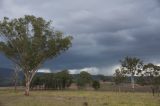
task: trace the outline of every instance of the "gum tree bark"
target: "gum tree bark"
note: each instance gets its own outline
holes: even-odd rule
[[[131,84],[133,92],[134,92],[135,86],[134,74],[132,74],[131,77]]]

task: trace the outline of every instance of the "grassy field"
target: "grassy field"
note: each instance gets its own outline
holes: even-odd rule
[[[153,97],[152,94],[148,93],[122,93],[110,92],[90,91],[32,91],[30,96],[28,97],[26,97],[24,96],[22,91],[16,92],[16,93],[12,90],[0,90],[0,106],[160,106],[160,97],[157,96]],[[84,105],[86,103],[89,105]]]

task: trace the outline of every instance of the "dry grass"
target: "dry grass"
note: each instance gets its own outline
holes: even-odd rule
[[[87,103],[88,106],[160,106],[160,97],[157,96],[153,97],[152,94],[148,93],[123,93],[109,92],[83,91],[32,91],[30,96],[28,97],[26,97],[24,96],[22,91],[20,91],[16,93],[14,91],[10,90],[0,90],[0,106],[85,106],[87,105],[83,105]]]

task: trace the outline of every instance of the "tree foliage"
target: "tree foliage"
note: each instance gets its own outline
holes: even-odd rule
[[[31,83],[31,88],[34,89],[45,89],[45,90],[49,89],[58,90],[62,90],[67,88],[71,85],[72,81],[72,77],[67,70],[64,70],[64,71],[56,73],[49,73],[40,75],[36,75],[33,79]]]
[[[98,90],[100,87],[100,82],[96,80],[95,79],[92,83],[92,87],[96,90]]]
[[[158,79],[160,75],[160,66],[155,65],[151,63],[144,65],[143,70],[140,74],[141,74],[141,77],[145,77],[145,81],[144,79],[145,83],[145,84],[152,85],[156,85],[160,84],[159,82],[160,82]]]
[[[154,95],[155,91],[158,91],[159,90],[160,80],[160,66],[155,65],[151,63],[144,65],[143,70],[141,73],[141,77],[139,77],[143,79],[141,83],[148,85],[151,85],[151,87],[153,95]]]
[[[65,88],[70,86],[72,82],[72,78],[73,79],[71,75],[70,75],[68,70],[64,70],[62,71],[57,73],[57,80],[58,78],[61,82],[62,84],[62,89],[66,89]]]
[[[123,83],[126,79],[126,77],[123,72],[119,69],[116,69],[114,74],[113,75],[113,79],[116,85]]]
[[[82,71],[82,73],[81,71],[77,80],[77,85],[79,88],[83,88],[86,87],[86,86],[91,84],[92,82],[92,78],[90,74],[88,72]]]
[[[121,63],[122,68],[124,73],[127,74],[133,74],[134,75],[140,72],[141,72],[141,71],[143,67],[143,63],[139,58],[133,57],[125,57],[125,59],[120,61]]]

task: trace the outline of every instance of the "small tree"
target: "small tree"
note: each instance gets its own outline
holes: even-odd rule
[[[143,70],[141,73],[141,76],[145,77],[145,83],[149,85],[151,85],[151,87],[153,95],[153,97],[156,90],[158,92],[159,91],[160,79],[160,66],[157,66],[151,63],[144,65]]]
[[[98,90],[100,87],[100,82],[96,80],[95,79],[92,83],[92,87],[96,90]]]
[[[63,90],[64,88],[65,90],[65,88],[70,86],[72,82],[72,76],[70,75],[68,70],[64,70],[62,71],[57,73],[57,77],[61,82]]]
[[[77,78],[77,83],[78,87],[82,88],[86,87],[87,83],[89,86],[92,82],[92,78],[90,74],[88,72],[83,71],[81,72],[80,72],[78,80]]]
[[[23,72],[24,72],[25,78],[25,84],[26,86],[25,93],[28,97],[29,93],[30,83],[35,74],[40,66],[44,63],[45,60],[57,57],[59,55],[63,52],[67,50],[71,45],[71,41],[72,37],[68,36],[64,37],[62,33],[58,31],[53,30],[52,26],[51,25],[51,21],[47,21],[40,17],[38,17],[27,15],[23,17],[11,20],[5,17],[1,22],[0,20],[0,36],[2,40],[0,40],[0,51],[4,52],[5,55],[19,67],[20,67]]]
[[[116,85],[118,85],[119,87],[119,93],[120,91],[120,87],[119,85],[125,81],[126,80],[126,76],[124,74],[120,69],[116,69],[114,74],[113,75],[113,79]]]
[[[125,59],[120,61],[121,62],[121,66],[124,74],[130,74],[131,76],[131,83],[133,91],[134,91],[135,85],[134,86],[135,83],[134,76],[138,73],[142,71],[143,67],[143,63],[139,58],[133,57],[125,57]]]

